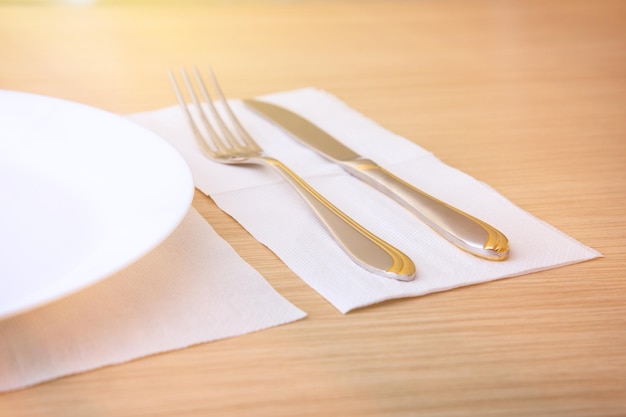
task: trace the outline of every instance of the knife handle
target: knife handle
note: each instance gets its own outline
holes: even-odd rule
[[[508,257],[509,249],[509,242],[505,235],[492,226],[420,190],[384,169],[374,162],[368,159],[358,159],[344,164],[350,173],[366,182],[395,200],[410,211],[449,241],[458,247],[476,256],[491,260],[503,260]]]
[[[260,157],[261,161],[279,171],[300,194],[318,216],[326,228],[345,251],[358,264],[371,272],[390,278],[402,281],[412,281],[415,277],[415,265],[407,255],[363,227],[331,203],[283,163],[273,158],[267,157]]]

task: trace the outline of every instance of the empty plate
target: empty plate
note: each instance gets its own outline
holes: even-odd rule
[[[182,220],[190,206],[193,193],[193,179],[185,162],[175,149],[160,137],[120,116],[73,102],[20,92],[0,91],[0,318],[11,316],[67,295],[109,276],[132,263],[154,248],[168,236]]]

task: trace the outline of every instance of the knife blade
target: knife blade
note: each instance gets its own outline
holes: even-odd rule
[[[300,142],[344,168],[347,172],[377,189],[393,199],[411,212],[447,240],[459,248],[479,257],[491,260],[505,260],[509,253],[509,242],[505,235],[494,227],[424,192],[386,170],[370,159],[363,157],[305,118],[289,110],[269,102],[252,99],[247,99],[242,101],[251,108],[280,126]]]

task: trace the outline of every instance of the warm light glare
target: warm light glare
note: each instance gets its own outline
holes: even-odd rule
[[[70,5],[81,6],[85,6],[89,5],[94,4],[98,1],[96,0],[55,0],[56,3],[66,4]]]

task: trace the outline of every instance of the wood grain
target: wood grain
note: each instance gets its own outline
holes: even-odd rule
[[[169,67],[212,64],[229,96],[240,97],[310,86],[322,87],[386,127],[434,152],[445,162],[485,181],[523,208],[606,255],[600,260],[417,298],[386,302],[342,316],[203,194],[195,194],[194,205],[215,229],[283,295],[310,314],[304,321],[244,336],[202,345],[60,379],[25,390],[0,395],[0,416],[387,416],[626,416],[626,194],[626,2],[620,1],[383,0],[378,1],[206,2],[106,2],[84,7],[0,2],[0,88],[57,96],[124,114],[175,104],[165,73]]]

